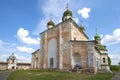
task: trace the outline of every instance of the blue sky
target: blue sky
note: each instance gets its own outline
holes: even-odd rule
[[[40,48],[39,42],[40,40],[39,33],[43,31],[47,28],[46,24],[50,19],[50,14],[52,14],[52,18],[56,25],[57,24],[61,21],[61,20],[63,13],[66,9],[66,4],[69,3],[69,8],[73,13],[73,18],[79,26],[81,22],[81,21],[86,30],[86,34],[89,36],[90,40],[92,40],[96,32],[96,28],[98,29],[98,33],[101,35],[102,43],[102,44],[107,45],[108,53],[112,60],[112,64],[117,64],[120,60],[120,11],[120,4],[119,6],[120,1],[118,0],[89,0],[91,1],[85,0],[0,0],[0,61],[6,61],[6,59],[13,51],[20,62],[30,62],[31,60],[31,53],[36,50]]]

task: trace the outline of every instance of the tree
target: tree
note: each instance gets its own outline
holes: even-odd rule
[[[108,57],[108,65],[111,66],[111,60],[109,56]]]
[[[120,62],[118,63],[119,65],[120,67]]]

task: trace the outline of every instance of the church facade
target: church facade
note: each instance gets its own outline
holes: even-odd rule
[[[30,69],[31,67],[31,63],[22,63],[18,62],[17,58],[14,56],[14,53],[11,53],[13,54],[8,57],[10,58],[7,58],[7,62],[0,62],[0,70],[11,69]]]
[[[65,69],[69,70],[74,69],[77,64],[83,71],[89,71],[95,73],[100,69],[104,69],[108,71],[109,71],[108,59],[108,55],[107,51],[106,46],[102,45],[101,43],[101,39],[98,33],[94,36],[94,40],[89,40],[89,39],[85,32],[85,28],[81,25],[79,26],[72,18],[72,13],[68,8],[63,14],[62,20],[63,21],[58,24],[56,26],[52,20],[50,20],[47,24],[47,30],[46,30],[41,33],[40,34],[41,38],[40,45],[41,48],[32,53],[32,59],[31,68],[34,69],[56,69],[65,70]]]

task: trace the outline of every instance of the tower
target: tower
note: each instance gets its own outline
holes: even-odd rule
[[[101,44],[101,40],[100,36],[96,31],[96,36],[95,34],[94,38],[96,42],[96,46],[100,53],[101,62],[100,60],[101,65],[101,69],[103,69],[109,71],[110,71],[110,68],[108,64],[108,53],[106,48],[107,47]]]
[[[16,69],[17,67],[17,60],[15,56],[14,57],[14,53],[13,52],[11,56],[8,57],[10,58],[7,58],[8,68],[9,69]]]
[[[96,31],[96,36],[95,34],[94,38],[97,43],[97,44],[101,44],[101,40],[100,36]]]

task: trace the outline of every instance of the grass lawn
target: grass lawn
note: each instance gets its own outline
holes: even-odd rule
[[[18,70],[12,73],[11,74],[8,78],[7,80],[110,80],[111,78],[111,76],[112,78],[114,74],[104,73],[99,73],[95,75],[93,74],[78,73],[71,73],[60,71],[54,71],[40,70]]]

